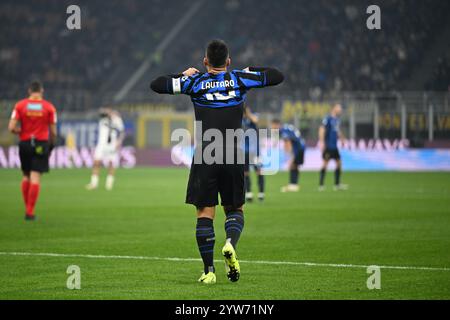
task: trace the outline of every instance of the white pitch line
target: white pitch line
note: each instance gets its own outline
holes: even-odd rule
[[[288,261],[274,261],[252,260],[238,260],[242,263],[247,264],[276,265],[283,265],[315,267],[351,268],[366,268],[370,266],[376,266],[382,269],[409,270],[443,271],[450,271],[450,268],[446,267],[431,267],[409,266],[376,265],[343,264],[331,263],[296,262]],[[141,260],[166,261],[189,262],[198,262],[202,260],[198,258],[159,257],[143,256],[106,255],[78,254],[45,253],[19,252],[0,252],[0,255],[9,256],[31,256],[52,257],[75,258],[106,259],[118,259]]]

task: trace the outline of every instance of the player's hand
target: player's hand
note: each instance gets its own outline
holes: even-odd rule
[[[323,141],[319,141],[318,145],[321,152],[323,153],[325,150],[325,143]]]
[[[191,76],[197,73],[199,73],[199,70],[193,67],[192,67],[190,68],[189,68],[182,73],[185,76]]]

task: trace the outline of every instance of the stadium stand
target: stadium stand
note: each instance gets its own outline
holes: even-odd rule
[[[366,25],[368,2],[346,0],[344,4],[325,0],[311,1],[296,1],[295,5],[285,6],[286,0],[266,2],[254,0],[231,0],[226,2],[209,0],[202,11],[160,57],[152,70],[133,88],[131,96],[148,91],[148,79],[162,71],[172,72],[183,66],[192,65],[201,66],[202,47],[211,34],[228,41],[232,49],[233,66],[237,68],[253,65],[276,65],[286,72],[288,78],[282,90],[288,94],[296,93],[309,96],[325,92],[401,90],[413,70],[424,57],[433,41],[439,41],[439,31],[449,22],[450,1],[391,0],[382,3],[382,30],[368,31]],[[169,30],[189,6],[189,2],[156,0],[148,1],[107,1],[79,1],[82,9],[82,31],[70,31],[65,28],[65,11],[69,1],[49,0],[44,5],[39,1],[27,1],[27,5],[17,1],[5,0],[0,3],[0,27],[3,31],[0,36],[0,91],[3,99],[12,99],[22,95],[26,84],[32,78],[40,78],[55,98],[58,93],[66,99],[82,99],[83,103],[60,103],[62,108],[77,105],[87,108],[97,107],[102,103],[95,99],[117,90],[163,38],[166,33],[157,30]],[[427,90],[448,90],[448,59],[436,63],[436,71],[427,83]],[[205,29],[206,18],[214,22]],[[11,30],[12,25],[21,27]]]

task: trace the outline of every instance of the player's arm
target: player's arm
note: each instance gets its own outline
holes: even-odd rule
[[[292,141],[290,139],[286,138],[282,138],[282,139],[284,142],[284,148],[286,152],[291,152],[292,150]]]
[[[50,130],[50,145],[54,146],[56,144],[57,134],[57,129],[56,124],[52,124],[49,126]]]
[[[325,130],[326,130],[324,125],[322,123],[319,128],[318,137],[319,135],[319,147],[323,150],[325,147]]]
[[[275,68],[269,67],[248,67],[244,69],[244,73],[240,75],[241,79],[247,79],[248,81],[243,80],[247,87],[257,87],[274,86],[279,84],[284,81],[284,77],[283,73],[279,70]]]
[[[8,126],[8,129],[11,133],[16,134],[20,134],[21,130],[20,129],[17,125],[18,124],[18,120],[14,119],[10,119]]]
[[[51,105],[48,122],[49,120],[49,126],[50,132],[49,137],[50,151],[53,149],[56,144],[57,140],[57,117],[56,108],[52,105]]]
[[[8,125],[8,129],[11,133],[16,134],[20,134],[21,132],[21,128],[17,126],[20,121],[20,115],[18,109],[17,111],[17,106],[16,104],[13,111]]]
[[[117,148],[119,149],[122,145],[125,138],[125,128],[122,119],[120,118],[119,134],[117,142]]]
[[[161,76],[153,80],[150,85],[151,90],[155,91],[156,93],[163,94],[175,94],[183,92],[183,82],[187,82],[188,79],[182,80],[183,77],[190,77],[194,75],[200,71],[195,68],[190,67],[182,73],[178,74]]]

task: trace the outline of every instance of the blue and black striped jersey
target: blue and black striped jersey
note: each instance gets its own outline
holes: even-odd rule
[[[287,124],[283,126],[279,129],[281,139],[288,140],[290,141],[295,153],[299,150],[303,150],[307,147],[306,146],[305,142],[301,137],[300,131],[292,125]]]
[[[333,117],[332,115],[328,115],[323,119],[322,124],[325,128],[325,144],[327,149],[336,150],[338,149],[339,127],[340,125],[340,119],[337,117]]]
[[[225,138],[227,129],[237,130],[242,128],[242,123],[244,104],[247,92],[251,89],[277,85],[284,80],[283,74],[275,68],[255,67],[251,67],[245,70],[240,70],[226,71],[218,73],[197,73],[191,76],[186,76],[182,74],[162,76],[155,79],[150,86],[153,91],[164,94],[185,94],[190,96],[194,106],[196,122],[200,122],[202,137],[207,130],[214,129],[220,130]],[[237,148],[239,143],[235,142],[233,147]],[[205,148],[208,142],[205,142],[201,145]]]
[[[173,94],[185,94],[190,96],[195,106],[213,108],[233,107],[241,104],[245,101],[247,91],[252,88],[260,88],[266,86],[266,79],[265,74],[261,72],[251,71],[234,70],[217,74],[203,73],[198,73],[192,76],[183,76],[172,79],[171,88]]]

